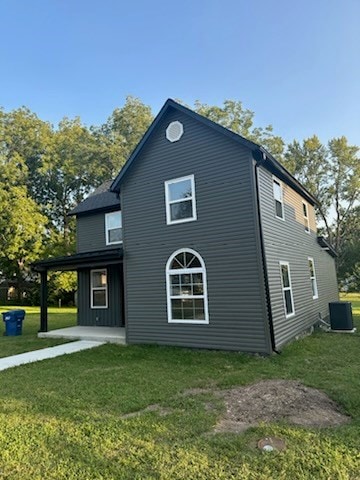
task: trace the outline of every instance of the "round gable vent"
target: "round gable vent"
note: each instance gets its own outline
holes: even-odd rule
[[[179,140],[182,136],[184,132],[183,125],[183,124],[178,121],[174,121],[169,124],[166,130],[166,138],[171,142],[175,142]]]

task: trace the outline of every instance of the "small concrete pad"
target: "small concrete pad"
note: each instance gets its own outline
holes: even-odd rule
[[[82,340],[97,341],[111,343],[126,344],[125,333],[125,328],[117,327],[81,326],[76,326],[54,330],[47,332],[38,332],[38,338],[63,338],[71,340]]]
[[[103,345],[106,342],[82,341],[74,342],[56,346],[42,349],[2,358],[0,358],[0,371],[13,367],[21,365],[35,362],[68,354],[74,353]]]

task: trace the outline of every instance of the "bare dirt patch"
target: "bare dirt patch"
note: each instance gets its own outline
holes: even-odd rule
[[[226,412],[215,428],[215,432],[240,432],[261,422],[267,422],[286,421],[292,424],[310,427],[322,427],[337,426],[348,422],[350,418],[342,413],[339,406],[324,393],[316,389],[310,388],[296,381],[278,380],[267,380],[243,387],[239,387],[217,393],[225,400]]]

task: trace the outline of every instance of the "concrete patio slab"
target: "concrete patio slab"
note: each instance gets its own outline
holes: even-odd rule
[[[54,330],[47,332],[38,332],[38,338],[63,338],[71,340],[82,340],[97,341],[111,343],[126,344],[125,335],[125,328],[117,327],[107,327],[85,326],[77,326]]]
[[[0,371],[13,367],[48,359],[89,349],[105,344],[105,342],[83,341],[79,341],[56,346],[42,349],[2,358],[0,358]]]

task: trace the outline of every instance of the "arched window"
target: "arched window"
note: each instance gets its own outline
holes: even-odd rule
[[[167,305],[168,307],[168,323],[209,323],[207,291],[206,270],[204,261],[198,253],[191,249],[185,248],[177,251],[172,254],[169,259],[166,266]]]

